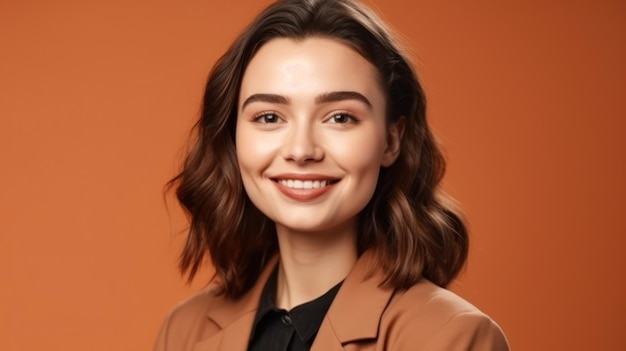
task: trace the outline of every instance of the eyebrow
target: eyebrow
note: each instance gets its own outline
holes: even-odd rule
[[[242,110],[248,105],[254,102],[265,102],[279,104],[289,104],[290,100],[286,97],[281,95],[275,94],[253,94],[246,99],[242,105]]]
[[[351,91],[339,91],[333,92],[325,93],[316,97],[315,102],[319,104],[324,103],[334,102],[346,100],[356,100],[364,103],[367,107],[371,109],[372,105],[370,101],[363,95],[357,92]]]
[[[363,95],[357,92],[351,91],[338,91],[336,92],[331,92],[318,95],[315,99],[315,103],[319,104],[349,100],[356,100],[361,102],[371,109],[373,104]],[[242,105],[242,110],[248,105],[255,102],[263,102],[279,104],[290,104],[290,99],[284,96],[276,94],[253,94],[246,99]]]

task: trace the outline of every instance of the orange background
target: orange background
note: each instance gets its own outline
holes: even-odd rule
[[[212,64],[248,21],[268,2],[251,0],[211,1],[65,1],[0,1],[0,228],[0,350],[149,350],[165,314],[180,300],[199,288],[200,282],[188,288],[176,274],[175,259],[183,237],[184,221],[171,198],[169,216],[162,197],[162,186],[174,174],[187,133],[198,113],[204,80]],[[375,5],[411,45],[429,100],[431,122],[443,141],[450,163],[445,187],[463,203],[471,225],[472,245],[468,268],[452,288],[500,322],[514,350],[626,350],[626,306],[624,237],[626,122],[626,1],[528,1],[515,4],[499,1],[420,1],[408,8],[403,0],[378,0]]]

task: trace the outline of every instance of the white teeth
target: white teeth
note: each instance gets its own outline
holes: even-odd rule
[[[279,180],[280,184],[289,188],[298,189],[314,189],[321,188],[326,186],[330,183],[325,180],[319,181],[321,180],[294,180],[290,179],[288,180]]]

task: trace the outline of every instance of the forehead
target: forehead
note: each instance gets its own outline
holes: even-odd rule
[[[261,47],[249,63],[244,73],[240,94],[240,101],[243,96],[256,93],[300,94],[317,93],[332,91],[356,91],[370,95],[383,95],[378,70],[366,59],[355,50],[346,44],[338,40],[321,37],[311,37],[301,40],[286,38],[273,39]]]

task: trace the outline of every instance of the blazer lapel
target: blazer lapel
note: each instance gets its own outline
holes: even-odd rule
[[[194,347],[193,351],[205,351],[209,350],[230,351],[243,351],[247,350],[249,339],[249,337],[256,311],[251,311],[240,317],[228,325],[219,332],[208,338],[197,343]]]
[[[376,264],[373,253],[370,249],[361,256],[339,290],[320,328],[310,351],[344,350],[343,345],[358,340],[362,341],[377,338],[381,318],[393,294],[393,289],[377,287],[382,280],[382,275]]]
[[[393,294],[394,290],[377,287],[382,278],[381,271],[376,269],[376,264],[372,251],[366,251],[359,259],[345,280],[337,294],[322,323],[310,351],[337,351],[344,350],[343,345],[358,340],[363,341],[377,338],[380,320]],[[222,304],[208,311],[207,316],[220,330],[211,336],[194,344],[193,351],[245,351],[248,345],[250,333],[263,288],[278,261],[278,255],[269,261],[256,283],[250,291],[238,300],[224,300]]]
[[[193,349],[195,351],[206,351],[210,350],[229,351],[246,351],[252,327],[262,291],[271,273],[277,265],[278,259],[278,254],[267,263],[255,284],[248,293],[236,300],[228,299],[224,299],[223,303],[208,311],[207,316],[211,321],[217,325],[220,330],[216,333],[206,339],[197,342]]]

